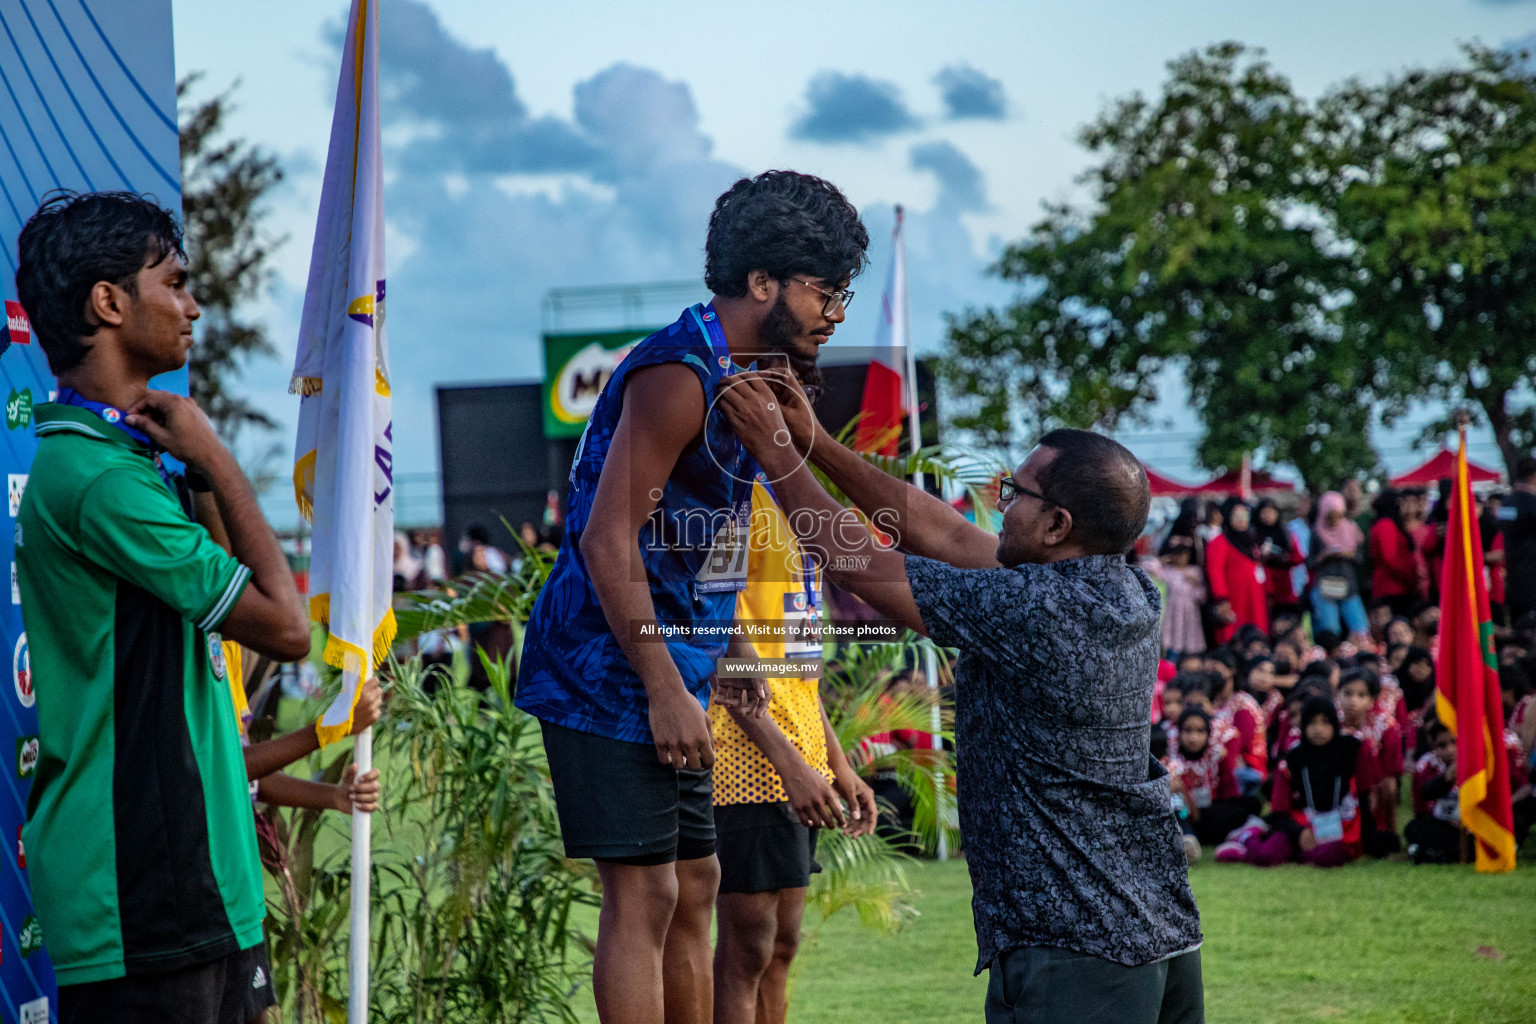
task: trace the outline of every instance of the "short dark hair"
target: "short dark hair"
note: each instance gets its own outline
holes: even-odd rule
[[[81,363],[91,347],[87,341],[100,327],[87,312],[91,291],[98,282],[107,281],[136,296],[136,274],[146,266],[155,266],[173,254],[185,259],[182,228],[174,214],[149,196],[126,192],[78,193],[60,189],[49,194],[21,230],[18,240],[17,294],[54,374],[72,369]]]
[[[1517,460],[1514,467],[1513,478],[1516,482],[1524,482],[1536,476],[1536,455],[1527,454]]]
[[[818,177],[787,170],[769,170],[751,178],[741,178],[716,200],[706,239],[704,281],[713,294],[737,298],[747,293],[747,276],[754,270],[763,269],[778,280],[804,274],[832,284],[853,279],[865,268],[869,237],[856,209],[836,186]]]
[[[1075,530],[1094,553],[1119,554],[1130,550],[1145,529],[1150,506],[1150,489],[1145,469],[1137,458],[1118,441],[1091,431],[1065,428],[1050,431],[1038,440],[1038,445],[1052,449],[1058,455],[1038,474],[1041,493],[1071,513]]]

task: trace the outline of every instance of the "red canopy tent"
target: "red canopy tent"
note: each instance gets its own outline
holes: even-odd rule
[[[1242,470],[1236,469],[1215,478],[1196,489],[1196,493],[1207,494],[1234,495],[1240,493],[1242,482]],[[1252,493],[1277,492],[1294,492],[1295,488],[1293,484],[1274,479],[1269,473],[1262,471],[1250,471],[1249,476],[1249,486]]]
[[[1150,467],[1143,463],[1143,467],[1147,475],[1150,487],[1150,494],[1154,497],[1162,496],[1173,497],[1195,493],[1200,489],[1196,486],[1181,484],[1156,472]]]
[[[1456,471],[1456,454],[1444,447],[1440,452],[1415,469],[1391,479],[1389,484],[1394,487],[1433,485],[1442,479],[1453,479]],[[1468,461],[1469,481],[1474,484],[1496,482],[1501,478],[1498,472],[1477,465]]]

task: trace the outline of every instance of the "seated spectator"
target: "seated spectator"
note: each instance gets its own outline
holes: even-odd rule
[[[1459,795],[1456,774],[1456,738],[1448,726],[1433,720],[1425,729],[1430,747],[1415,763],[1412,784],[1412,801],[1415,817],[1403,828],[1410,860],[1416,864],[1438,864],[1457,863],[1461,858],[1461,837]]]
[[[1262,655],[1249,659],[1245,664],[1240,684],[1257,702],[1265,717],[1266,729],[1284,701],[1287,689],[1295,683],[1294,678],[1287,679],[1287,686],[1283,689],[1273,656]]]
[[[1286,753],[1277,772],[1273,790],[1273,810],[1264,829],[1246,828],[1216,849],[1217,860],[1271,866],[1295,859],[1319,867],[1338,867],[1358,857],[1362,851],[1359,793],[1375,786],[1375,763],[1358,740],[1342,734],[1333,702],[1320,697],[1308,699],[1301,711],[1302,742]]]
[[[1178,743],[1169,745],[1170,789],[1184,798],[1189,813],[1184,825],[1185,836],[1193,836],[1203,845],[1214,845],[1260,809],[1259,800],[1241,795],[1234,769],[1238,763],[1236,752],[1213,738],[1211,715],[1197,708],[1186,708],[1179,718]]]
[[[1401,616],[1397,616],[1390,620],[1386,628],[1385,637],[1388,645],[1396,645],[1411,646],[1414,641],[1414,630],[1412,622],[1408,618]]]
[[[1236,687],[1236,673],[1223,672],[1218,675],[1217,688],[1212,695],[1212,717],[1219,728],[1235,733],[1234,766],[1235,774],[1244,796],[1256,796],[1268,774],[1267,735],[1268,718],[1253,695]]]
[[[1377,782],[1362,798],[1362,828],[1364,849],[1374,857],[1382,857],[1400,848],[1396,831],[1396,811],[1398,799],[1398,781],[1403,771],[1403,742],[1398,726],[1391,716],[1378,707],[1381,685],[1375,673],[1366,668],[1353,668],[1342,674],[1336,698],[1342,732],[1359,740],[1376,763]]]

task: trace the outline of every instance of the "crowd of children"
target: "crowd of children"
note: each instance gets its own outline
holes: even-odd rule
[[[1269,633],[1251,625],[1238,629],[1219,647],[1196,653],[1167,652],[1154,705],[1153,753],[1166,767],[1191,864],[1210,846],[1217,861],[1267,866],[1296,861],[1322,867],[1340,866],[1362,856],[1385,857],[1404,852],[1416,863],[1454,863],[1465,856],[1457,802],[1454,735],[1438,719],[1435,708],[1435,618],[1430,609],[1414,620],[1383,617],[1368,634],[1347,640],[1327,630],[1308,640],[1300,615],[1276,614]],[[1517,844],[1524,842],[1536,813],[1530,780],[1536,736],[1536,636],[1513,630],[1499,640],[1500,677],[1508,725],[1502,738],[1513,790]],[[1406,783],[1414,817],[1400,832],[1397,818]]]

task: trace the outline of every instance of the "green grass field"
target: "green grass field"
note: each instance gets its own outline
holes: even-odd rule
[[[1536,1021],[1536,842],[1535,838],[1524,846],[1520,869],[1506,876],[1483,876],[1466,867],[1416,867],[1403,862],[1360,862],[1332,871],[1292,865],[1266,870],[1203,861],[1190,871],[1206,937],[1202,953],[1208,1018],[1213,1024],[1291,1024],[1316,1020],[1349,1024],[1531,1024]],[[975,955],[968,870],[963,862],[914,862],[908,869],[921,915],[901,933],[889,938],[863,928],[853,913],[843,913],[818,929],[811,920],[793,981],[792,1024],[841,1024],[980,1021],[986,979],[972,977]],[[583,1023],[597,1021],[589,988],[578,995],[576,1010]],[[579,926],[595,937],[596,913],[583,914]],[[303,720],[298,708],[285,708],[285,729]]]
[[[1214,1024],[1286,1024],[1311,1020],[1359,1024],[1528,1024],[1536,1019],[1536,868],[1528,866],[1506,876],[1477,876],[1470,868],[1414,867],[1405,863],[1359,863],[1335,871],[1289,866],[1263,871],[1240,865],[1215,865],[1206,861],[1190,872],[1206,932],[1203,953],[1208,1019]],[[950,862],[917,864],[910,870],[922,915],[900,935],[887,938],[868,932],[852,914],[836,917],[811,937],[799,959],[790,1018],[793,1024],[980,1020],[986,979],[971,977],[975,954],[966,865]],[[582,993],[582,1019],[596,1021],[589,992]]]

